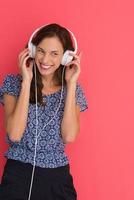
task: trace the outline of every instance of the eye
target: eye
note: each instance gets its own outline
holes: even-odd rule
[[[57,56],[58,54],[59,53],[53,52],[52,51],[52,55]]]
[[[37,49],[37,52],[44,52],[40,49]]]
[[[44,51],[40,49],[37,48],[37,52],[36,50],[37,54],[44,55]]]

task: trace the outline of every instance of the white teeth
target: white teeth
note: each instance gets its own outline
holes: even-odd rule
[[[41,64],[41,67],[45,69],[47,69],[51,67],[52,66],[46,65]]]

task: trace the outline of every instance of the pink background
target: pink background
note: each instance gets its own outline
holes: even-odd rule
[[[132,0],[111,0],[109,1],[105,0],[65,1],[61,0],[57,1],[31,0],[25,0],[21,1],[15,0],[10,1],[1,1],[0,6],[0,16],[1,22],[0,41],[1,45],[0,52],[1,57],[0,62],[0,84],[7,73],[14,73],[18,72],[18,55],[33,31],[38,27],[44,24],[54,22],[58,23],[72,30],[77,37],[79,50],[83,51],[81,66],[82,70],[79,79],[83,86],[88,100],[89,108],[85,113],[81,113],[81,131],[75,143],[68,145],[66,151],[69,157],[74,181],[78,194],[78,200],[134,200],[134,94],[133,90],[134,82],[134,61],[133,57],[134,49],[134,11],[133,13],[134,4]],[[0,177],[2,174],[4,165],[6,160],[3,155],[7,148],[4,138],[5,132],[3,124],[3,107],[0,107]]]

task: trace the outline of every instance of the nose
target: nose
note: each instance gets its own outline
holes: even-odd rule
[[[44,64],[48,64],[50,60],[50,57],[48,53],[44,53],[46,54],[42,55],[42,61]]]

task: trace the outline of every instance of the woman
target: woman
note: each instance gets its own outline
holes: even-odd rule
[[[7,159],[2,178],[0,189],[0,199],[7,200],[23,199],[24,200],[61,200],[77,200],[77,194],[73,182],[73,178],[70,172],[70,168],[69,161],[65,153],[65,144],[75,141],[78,134],[80,125],[79,118],[79,112],[87,109],[87,102],[83,90],[77,81],[80,73],[80,63],[81,55],[72,54],[73,60],[66,65],[65,74],[61,62],[63,55],[66,50],[74,50],[72,39],[68,30],[65,28],[57,24],[50,24],[41,28],[33,38],[32,42],[36,47],[35,56],[34,60],[30,58],[30,52],[28,48],[26,48],[19,54],[19,65],[21,73],[16,75],[14,74],[8,74],[4,80],[0,92],[0,98],[1,102],[4,106],[5,114],[5,125],[7,133],[7,142],[11,145],[5,154]],[[36,131],[38,131],[38,138],[36,148],[36,158],[35,155]],[[35,168],[33,180],[31,178],[33,173],[34,157],[35,159]],[[36,118],[37,111],[36,100],[38,104],[38,125]],[[36,97],[35,80],[37,80],[37,100]],[[55,116],[55,113],[59,105],[60,102],[60,106]]]

